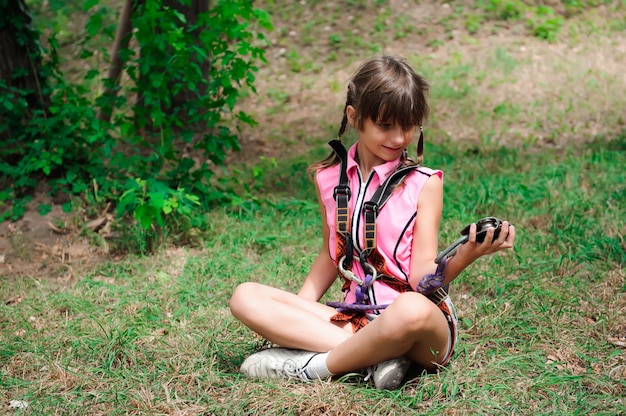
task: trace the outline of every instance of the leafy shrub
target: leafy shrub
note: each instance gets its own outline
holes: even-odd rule
[[[171,214],[191,218],[195,212],[208,209],[214,204],[228,199],[229,191],[218,186],[212,179],[215,167],[223,165],[228,151],[240,149],[236,132],[241,124],[255,124],[248,114],[234,111],[242,87],[254,90],[256,62],[263,61],[267,40],[261,31],[272,30],[269,15],[245,0],[223,0],[212,2],[210,11],[198,15],[192,23],[177,9],[165,6],[163,0],[142,2],[133,13],[133,34],[137,47],[121,50],[123,70],[130,80],[121,87],[113,80],[98,81],[100,70],[90,70],[81,84],[70,83],[61,72],[55,31],[48,40],[48,48],[35,51],[44,59],[40,68],[47,82],[50,105],[35,109],[26,99],[31,93],[0,82],[0,108],[5,109],[6,127],[0,128],[0,134],[6,133],[10,142],[0,150],[0,174],[10,186],[0,196],[0,220],[20,218],[29,194],[43,178],[49,184],[51,194],[85,195],[98,189],[100,200],[116,203],[119,216],[131,216],[144,228],[162,229],[165,217]],[[105,6],[97,0],[88,0],[83,7],[90,12],[81,58],[88,58],[96,52],[89,42],[99,36],[111,39],[112,30],[102,31]],[[93,87],[114,92],[94,96]],[[98,110],[113,117],[98,118]]]

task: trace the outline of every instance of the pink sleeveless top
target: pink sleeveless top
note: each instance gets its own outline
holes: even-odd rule
[[[430,176],[437,175],[443,180],[443,171],[420,167],[405,177],[403,185],[398,186],[378,214],[376,222],[377,226],[377,248],[385,260],[387,268],[393,277],[405,282],[409,280],[413,234],[419,196],[424,185]],[[355,156],[357,144],[354,144],[348,151],[347,174],[351,191],[349,203],[351,219],[350,230],[355,247],[362,251],[364,246],[363,235],[364,227],[363,204],[371,199],[375,191],[400,164],[400,158],[375,167],[368,178],[362,178]],[[330,230],[329,245],[330,255],[335,264],[339,263],[336,257],[336,234],[335,219],[336,203],[333,197],[333,192],[339,181],[340,164],[317,170],[315,177],[326,213],[326,221]],[[380,305],[389,304],[400,294],[382,282],[376,281],[370,294],[371,303]],[[350,288],[345,297],[345,303],[355,303],[356,282],[352,282]],[[364,279],[364,273],[356,255],[351,271],[360,278]]]

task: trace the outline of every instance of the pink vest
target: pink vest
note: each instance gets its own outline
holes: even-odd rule
[[[387,202],[379,212],[376,222],[377,226],[377,248],[385,260],[388,271],[397,279],[408,282],[409,276],[414,226],[417,213],[417,202],[423,186],[431,175],[436,174],[443,180],[443,171],[420,167],[405,178],[404,183],[397,187]],[[347,174],[352,194],[349,203],[351,219],[350,229],[356,248],[363,249],[363,236],[364,220],[362,211],[363,203],[369,201],[376,190],[384,181],[400,164],[400,158],[375,167],[368,178],[362,178],[358,165],[354,159],[357,143],[348,150]],[[326,213],[326,221],[330,230],[329,249],[331,258],[337,264],[336,252],[335,203],[333,192],[339,181],[340,164],[316,171],[315,177]],[[390,303],[400,294],[383,283],[376,280],[371,302],[380,305]],[[345,298],[345,302],[354,303],[357,284],[353,281]],[[364,274],[356,256],[351,271],[363,280]]]

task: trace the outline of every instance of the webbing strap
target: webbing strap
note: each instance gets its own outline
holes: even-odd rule
[[[350,269],[352,262],[352,251],[350,233],[350,219],[349,200],[351,196],[351,192],[347,175],[347,151],[340,140],[335,139],[328,143],[341,161],[339,183],[334,189],[333,197],[337,204],[335,221],[337,238],[336,257],[338,259],[346,258],[344,267]]]
[[[364,204],[365,233],[364,234],[364,246],[365,257],[370,260],[370,263],[376,267],[378,272],[382,274],[384,270],[378,270],[378,263],[380,263],[379,255],[375,254],[377,246],[376,233],[376,219],[379,211],[390,198],[395,186],[411,172],[415,170],[417,166],[407,166],[399,168],[387,178],[383,184],[379,186],[370,200]],[[382,266],[384,269],[384,259]]]
[[[394,171],[376,191],[370,200],[364,203],[365,232],[364,239],[365,248],[359,257],[362,264],[369,261],[379,275],[378,279],[400,293],[413,290],[408,282],[403,282],[391,277],[386,273],[385,260],[377,250],[376,231],[376,219],[379,211],[391,197],[395,186],[411,172],[417,169],[417,166],[403,166]],[[336,215],[336,224],[337,246],[336,256],[339,262],[344,256],[346,264],[340,265],[349,270],[353,260],[353,250],[350,232],[350,219],[349,200],[351,196],[347,174],[347,151],[339,139],[330,140],[329,144],[341,162],[339,184],[335,187],[333,196],[337,204]],[[440,305],[447,295],[448,285],[426,295],[435,304]],[[423,152],[423,134],[420,130],[420,137],[418,143],[418,159],[421,159]],[[365,307],[376,309],[383,309],[387,305],[359,305],[359,309]],[[348,290],[351,281],[343,276],[345,280],[343,290]],[[353,305],[345,305],[342,302],[341,307],[351,310]],[[368,268],[364,266],[364,271]]]
[[[411,172],[417,168],[416,166],[405,166],[397,169],[379,186],[370,200],[364,203],[364,249],[360,256],[360,261],[365,269],[365,262],[369,262],[380,275],[386,273],[385,260],[377,250],[376,229],[376,219],[379,211],[392,195],[395,186]],[[336,254],[337,259],[341,259],[345,256],[344,268],[350,269],[353,259],[353,250],[350,232],[350,216],[349,201],[351,194],[347,173],[347,166],[348,156],[347,151],[340,140],[334,139],[328,143],[341,161],[339,183],[334,189],[333,196],[337,204],[335,221],[337,241]]]

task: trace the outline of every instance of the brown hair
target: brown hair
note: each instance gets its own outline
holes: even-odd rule
[[[347,107],[351,106],[355,108],[355,122],[358,129],[362,129],[365,122],[368,118],[375,122],[382,121],[398,125],[404,130],[408,130],[414,127],[419,127],[421,136],[422,123],[428,117],[429,109],[426,97],[429,87],[427,82],[419,75],[413,69],[404,58],[391,56],[381,56],[369,59],[362,63],[353,75],[348,85],[346,102],[344,108],[342,121],[338,133],[338,139],[342,138],[348,124]],[[333,152],[325,159],[311,166],[312,171],[337,164],[339,160]],[[417,164],[408,157],[405,153],[403,157],[403,164]],[[418,154],[417,165],[422,163],[421,152],[418,148]]]

